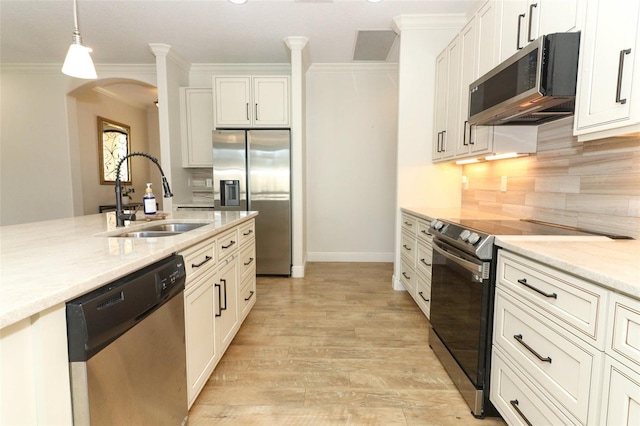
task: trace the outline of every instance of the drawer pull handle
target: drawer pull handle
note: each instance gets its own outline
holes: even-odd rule
[[[432,235],[427,231],[429,230],[424,229],[423,228],[420,232],[426,235]]]
[[[209,261],[213,259],[212,258],[211,256],[205,256],[205,259],[201,262],[197,264],[192,264],[191,267],[193,268],[197,268],[202,266]]]
[[[526,343],[523,340],[523,336],[520,334],[512,336],[516,339],[516,340],[534,355],[542,362],[546,362],[551,363],[552,361],[550,357],[543,357],[536,351]]]
[[[250,291],[250,293],[249,297],[244,299],[246,301],[248,301],[252,298],[255,293],[254,291]]]
[[[423,296],[423,292],[420,292],[418,293],[422,299],[426,302],[429,302],[429,299],[427,299]]]
[[[402,272],[402,275],[408,280],[412,279],[409,277],[411,276],[409,276],[404,272]]]
[[[404,220],[404,224],[410,227],[414,225],[413,224],[409,222],[405,221]]]
[[[226,279],[220,279],[224,286],[224,307],[221,306],[221,311],[223,310],[227,310],[227,286]]]
[[[511,405],[517,413],[528,426],[532,426],[532,424],[526,417],[519,408],[519,403],[517,399],[515,400],[511,400],[510,403]]]
[[[410,246],[409,248],[406,244],[402,246],[408,251],[412,251],[411,250]]]
[[[218,294],[218,312],[215,313],[215,317],[221,317],[222,313],[221,304],[221,285],[219,284],[215,284],[213,285],[217,288]]]
[[[232,240],[231,240],[229,244],[225,246],[226,245],[222,245],[221,248],[223,249],[227,249],[234,245],[236,242]]]
[[[546,297],[551,298],[557,299],[557,294],[555,293],[546,293],[539,289],[527,283],[527,280],[523,278],[524,279],[518,279],[517,282],[534,291]]]
[[[251,264],[254,260],[255,259],[251,257],[250,259],[249,257],[249,261],[244,263],[244,266],[247,266]]]
[[[243,233],[243,236],[247,236],[253,233],[253,230],[249,230],[245,233]]]
[[[422,259],[420,259],[420,263],[421,261],[424,265],[428,266],[432,266],[432,264],[431,263],[427,263],[424,258]]]
[[[619,62],[618,75],[616,89],[616,103],[626,104],[627,99],[621,99],[621,91],[623,72],[624,64],[625,60],[625,56],[631,53],[631,49],[620,50],[619,58]]]

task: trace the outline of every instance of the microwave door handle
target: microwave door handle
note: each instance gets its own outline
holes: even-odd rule
[[[434,244],[432,248],[441,255],[457,264],[472,273],[482,276],[482,265],[477,264],[460,258],[442,249]]]
[[[616,90],[616,103],[626,104],[627,99],[621,99],[621,90],[623,73],[625,58],[625,56],[631,53],[631,49],[625,49],[620,51],[619,59],[619,63],[618,76]]]

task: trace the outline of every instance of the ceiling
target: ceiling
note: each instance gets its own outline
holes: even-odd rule
[[[415,14],[465,13],[474,6],[475,0],[383,0],[378,3],[370,3],[365,0],[249,0],[243,6],[220,0],[78,0],[79,25],[84,44],[92,48],[94,62],[98,64],[153,64],[155,59],[148,47],[148,43],[161,43],[171,45],[173,50],[190,63],[289,63],[289,57],[283,39],[288,36],[304,36],[309,39],[308,46],[312,63],[352,63],[358,30],[390,30],[393,18],[400,15]],[[73,28],[73,0],[0,0],[0,59],[1,63],[53,64],[62,63],[71,40]],[[398,58],[388,57],[386,61],[395,62]]]
[[[171,45],[173,51],[192,64],[263,63],[289,63],[288,49],[282,39],[288,36],[307,36],[311,63],[350,63],[355,61],[398,62],[398,44],[391,28],[393,17],[412,14],[462,14],[475,7],[478,0],[383,0],[378,3],[370,3],[365,0],[249,0],[245,5],[237,5],[224,0],[78,0],[78,17],[83,43],[93,49],[92,57],[96,64],[152,64],[156,61],[148,46],[151,42]],[[73,0],[0,0],[0,64],[62,64],[72,39],[73,25]],[[95,90],[139,108],[151,107],[157,99],[157,89],[147,85],[113,81],[99,83]]]

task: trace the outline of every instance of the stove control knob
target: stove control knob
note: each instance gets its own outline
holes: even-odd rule
[[[480,241],[481,237],[477,233],[473,233],[468,237],[467,242],[473,245],[474,245]]]
[[[434,220],[436,221],[432,222],[432,227],[436,230],[440,230],[444,225],[445,224],[438,220]]]
[[[459,237],[462,241],[466,241],[469,237],[471,234],[472,233],[468,230],[463,230],[460,235]]]

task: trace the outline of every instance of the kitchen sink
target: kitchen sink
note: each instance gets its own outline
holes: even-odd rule
[[[210,224],[208,223],[163,223],[161,224],[155,224],[134,230],[115,235],[110,235],[111,237],[132,238],[154,238],[172,236],[178,235],[198,228]]]
[[[185,232],[207,225],[207,223],[164,223],[160,224],[146,227],[142,231],[156,231],[176,233],[181,233]]]

